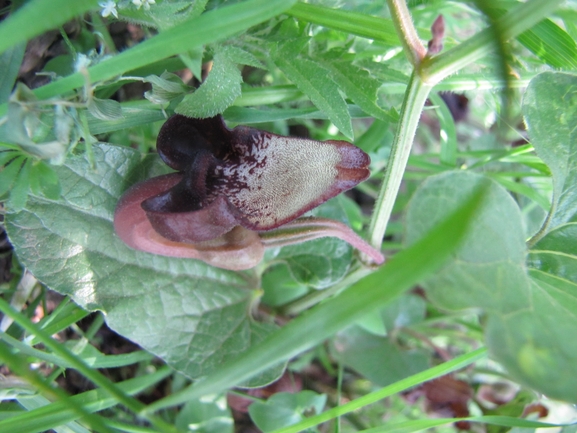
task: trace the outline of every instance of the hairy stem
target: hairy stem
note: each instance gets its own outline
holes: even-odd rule
[[[405,53],[413,67],[417,67],[425,56],[427,52],[427,50],[421,41],[413,24],[411,16],[407,6],[405,0],[387,0],[387,4],[389,8],[392,18],[394,24],[404,49]]]
[[[409,82],[401,110],[397,131],[392,146],[383,181],[376,203],[369,228],[369,243],[376,248],[380,248],[397,195],[411,150],[413,141],[420,116],[431,87],[423,83],[414,72]]]
[[[395,139],[392,148],[369,228],[369,241],[373,247],[379,248],[383,239],[411,149],[416,129],[425,101],[432,87],[448,76],[488,54],[495,48],[492,29],[486,29],[451,50],[436,56],[422,56],[420,46],[426,51],[418,39],[407,8],[403,0],[387,0],[395,26],[408,57],[415,68],[407,88]],[[509,39],[515,37],[536,24],[556,9],[563,0],[544,1],[540,0],[529,0],[528,2],[520,4],[498,20],[504,38]]]

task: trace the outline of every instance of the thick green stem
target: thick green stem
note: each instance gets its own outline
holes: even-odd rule
[[[392,147],[381,188],[377,200],[369,229],[369,243],[376,248],[380,248],[406,166],[411,150],[420,115],[432,86],[424,84],[414,72],[409,82],[401,110],[397,131]]]
[[[383,182],[377,200],[369,229],[369,241],[373,247],[379,248],[381,244],[403,176],[422,109],[432,87],[448,76],[488,54],[495,48],[493,32],[488,28],[449,51],[434,57],[421,56],[420,41],[415,40],[416,32],[410,20],[410,16],[402,0],[387,0],[396,29],[411,62],[415,67],[406,91],[396,135],[391,151]],[[556,9],[563,0],[530,0],[513,9],[498,21],[503,37],[509,39],[515,37],[539,22]]]

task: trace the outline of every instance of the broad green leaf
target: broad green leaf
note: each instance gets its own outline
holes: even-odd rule
[[[133,183],[166,171],[157,156],[144,158],[132,149],[102,144],[94,146],[94,168],[85,156],[70,157],[64,166],[54,167],[62,189],[61,199],[52,200],[30,195],[25,211],[7,215],[6,228],[19,259],[36,277],[50,288],[71,296],[82,308],[103,310],[110,327],[163,359],[174,368],[194,378],[205,375],[226,360],[237,356],[264,335],[262,326],[252,321],[247,315],[255,287],[241,274],[212,268],[199,261],[168,258],[130,250],[115,234],[112,225],[113,214],[118,198]]]
[[[22,43],[10,48],[0,55],[0,70],[2,73],[0,76],[0,103],[4,103],[7,102],[15,83],[21,63],[24,55],[26,44]]]
[[[536,379],[548,386],[544,391],[558,398],[576,402],[577,398],[574,391],[577,386],[574,379],[577,353],[573,345],[565,343],[577,332],[577,251],[575,247],[577,236],[577,195],[575,186],[577,181],[575,171],[577,167],[577,137],[574,120],[577,115],[577,76],[563,73],[543,73],[532,80],[526,93],[523,108],[532,144],[539,155],[551,170],[553,178],[553,202],[548,221],[538,235],[538,239],[529,252],[528,263],[533,281],[532,296],[535,310],[539,312],[538,319],[528,324],[540,332],[540,338],[525,338],[515,342],[519,351],[520,362],[525,371],[531,371]],[[543,343],[543,341],[555,341],[558,346],[557,350]],[[557,378],[549,376],[548,371],[564,371]],[[519,321],[528,321],[527,313],[519,317]]]
[[[352,64],[351,59],[343,59],[323,59],[321,65],[330,71],[330,77],[350,99],[368,114],[382,121],[394,121],[396,120],[387,112],[382,109],[377,103],[377,91],[380,87],[381,83],[369,75],[368,71]]]
[[[352,249],[350,245],[340,239],[327,237],[295,245],[284,247],[276,255],[269,254],[268,257],[272,260],[285,262],[297,283],[311,286],[317,289],[322,289],[330,286],[341,280],[348,272],[352,259]],[[347,220],[343,209],[339,202],[339,198],[335,197],[312,211],[312,215],[341,221],[346,224]]]
[[[487,325],[487,341],[495,358],[505,365],[512,377],[521,383],[534,388],[552,398],[568,401],[573,403],[577,403],[577,345],[571,344],[577,332],[577,292],[575,282],[560,281],[555,277],[535,271],[531,271],[532,281],[529,292],[525,294],[529,304],[528,308],[512,311],[508,314],[490,316]]]
[[[193,118],[205,118],[214,116],[221,113],[232,104],[237,97],[241,95],[241,88],[242,76],[236,64],[229,60],[225,53],[218,51],[214,57],[213,66],[207,78],[195,92],[185,96],[181,103],[176,107],[175,112]]]
[[[265,433],[300,422],[308,416],[321,413],[326,403],[326,394],[318,394],[312,391],[305,390],[297,393],[289,393],[283,392],[274,394],[265,402],[257,401],[250,405],[249,409],[249,413],[256,426]]]
[[[350,115],[345,102],[339,92],[338,86],[332,80],[327,78],[328,71],[312,60],[304,59],[300,59],[297,61],[292,57],[285,55],[284,50],[281,48],[273,54],[273,60],[276,65],[303,93],[307,95],[315,106],[326,114],[333,124],[349,139],[353,140],[353,133]]]
[[[429,354],[423,349],[407,350],[401,349],[398,344],[388,338],[372,334],[357,326],[353,326],[338,334],[334,340],[332,350],[334,356],[347,366],[353,369],[377,386],[385,386],[427,369],[429,365]]]
[[[437,223],[453,211],[477,187],[481,185],[488,187],[487,197],[474,218],[465,242],[443,269],[426,281],[426,287],[431,300],[444,308],[454,310],[475,307],[481,307],[487,310],[504,313],[527,307],[528,303],[522,299],[527,290],[527,277],[524,266],[526,249],[519,208],[508,193],[493,181],[469,172],[450,171],[428,178],[412,197],[407,211],[405,239],[408,245],[412,244]]]
[[[553,213],[549,222],[549,227],[554,228],[561,224],[577,219],[577,160],[577,132],[575,128],[575,120],[577,116],[577,76],[572,74],[547,72],[536,76],[530,83],[525,94],[523,104],[523,111],[527,125],[530,139],[537,153],[552,171],[554,194],[552,208]]]
[[[306,294],[310,290],[306,285],[298,283],[290,272],[288,266],[283,264],[279,264],[268,269],[262,276],[262,286],[264,294],[261,300],[264,304],[275,307],[281,306],[289,302],[297,299]]]
[[[533,271],[530,279],[525,267],[526,250],[519,209],[505,190],[491,181],[467,172],[447,172],[427,179],[414,195],[407,213],[407,241],[412,242],[437,220],[457,206],[467,195],[466,191],[479,184],[490,184],[488,195],[477,215],[463,245],[447,265],[424,283],[430,299],[445,309],[482,308],[488,316],[485,332],[487,345],[492,356],[502,364],[514,379],[554,398],[575,402],[577,397],[574,391],[577,387],[577,349],[567,343],[577,332],[577,308],[574,281],[563,281],[559,276]],[[538,249],[531,257],[532,266],[542,266],[545,272],[559,265],[553,260],[549,262],[538,261],[545,256]]]
[[[557,227],[549,233],[531,248],[528,261],[529,266],[541,272],[549,274],[560,280],[560,283],[566,283],[577,287],[577,222],[570,222]]]

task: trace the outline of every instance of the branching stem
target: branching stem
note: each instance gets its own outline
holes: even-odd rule
[[[414,70],[406,91],[396,135],[392,148],[369,228],[369,243],[376,248],[380,248],[411,150],[412,144],[424,104],[432,87],[450,75],[490,53],[495,47],[491,29],[486,29],[463,43],[437,56],[426,56],[426,49],[419,40],[404,0],[387,0],[397,32]],[[538,23],[556,9],[563,0],[531,0],[520,4],[498,20],[498,24],[503,30],[502,36],[509,39],[515,37]]]
[[[399,37],[403,46],[404,51],[410,62],[415,68],[420,64],[421,60],[425,57],[427,50],[420,39],[413,24],[412,19],[405,0],[387,0],[387,4],[388,6]]]

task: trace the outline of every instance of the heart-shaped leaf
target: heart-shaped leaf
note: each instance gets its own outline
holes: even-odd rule
[[[575,155],[577,151],[577,131],[574,126],[577,118],[577,78],[574,74],[546,72],[535,77],[530,83],[525,94],[523,102],[523,111],[531,142],[540,158],[546,163],[552,172],[554,192],[551,220],[547,226],[554,228],[565,222],[576,220],[577,212],[577,159]]]
[[[103,310],[110,327],[163,359],[173,367],[193,378],[205,375],[221,363],[233,357],[270,332],[270,328],[253,322],[247,315],[256,284],[248,275],[213,268],[197,260],[177,259],[148,254],[130,249],[115,235],[112,224],[113,213],[119,197],[131,184],[167,170],[156,156],[145,157],[131,149],[102,144],[94,146],[94,168],[84,156],[70,157],[63,166],[55,168],[63,192],[59,200],[30,196],[25,210],[7,216],[6,228],[20,260],[36,277],[50,288],[70,296],[81,306],[90,310]],[[279,375],[279,368],[262,378],[260,383],[267,383]]]
[[[535,388],[551,397],[576,402],[577,398],[577,347],[568,343],[577,332],[577,306],[574,283],[565,282],[556,277],[532,270],[530,279],[525,266],[526,251],[520,211],[510,195],[500,186],[481,176],[466,172],[447,172],[428,179],[414,195],[408,210],[406,238],[410,244],[464,200],[472,189],[481,184],[490,184],[489,194],[477,215],[466,240],[451,262],[424,284],[431,300],[444,309],[482,308],[488,316],[485,330],[486,340],[493,357],[504,365],[511,376],[521,383]],[[549,263],[550,269],[556,265]]]

